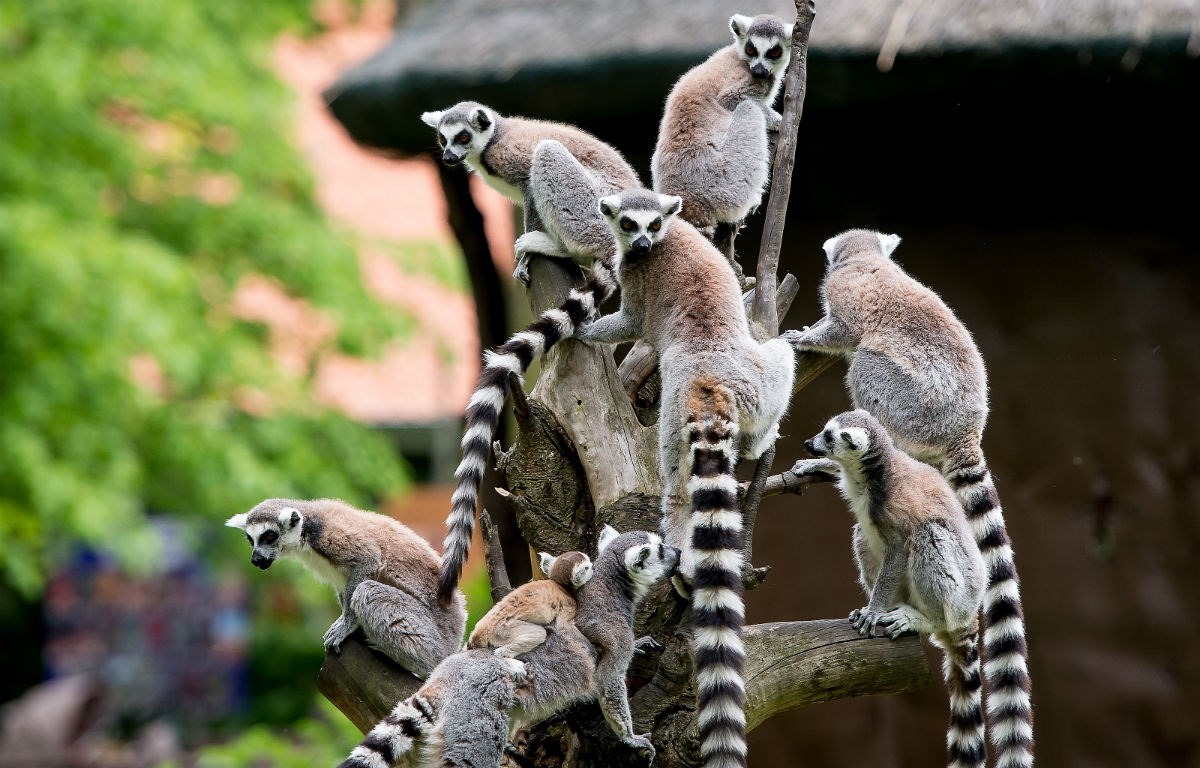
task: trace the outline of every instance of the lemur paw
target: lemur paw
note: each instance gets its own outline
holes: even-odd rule
[[[635,750],[646,760],[647,764],[652,763],[656,755],[656,751],[648,735],[650,734],[636,735],[623,739],[623,744],[631,749]]]
[[[516,280],[524,286],[528,287],[530,283],[529,264],[529,258],[523,254],[516,257],[514,268],[512,275]]]
[[[861,636],[870,638],[874,636],[875,627],[879,624],[883,614],[872,610],[868,607],[856,609],[850,613],[849,620]]]
[[[665,647],[652,637],[648,635],[637,639],[634,646],[634,654],[639,656],[648,654],[661,652]]]
[[[800,459],[795,463],[791,469],[791,473],[801,478],[810,476],[828,479],[837,480],[838,478],[837,474],[829,470],[829,459]]]
[[[794,350],[798,352],[805,351],[806,342],[805,337],[805,333],[809,328],[806,326],[801,330],[790,329],[783,332],[779,337],[792,346]]]
[[[686,601],[690,602],[692,595],[691,587],[688,579],[681,574],[677,574],[671,577],[671,583],[677,595]]]
[[[889,638],[895,640],[906,634],[916,634],[917,630],[913,624],[908,613],[900,609],[894,609],[879,616],[878,623]]]
[[[359,628],[357,622],[347,621],[344,615],[338,617],[326,632],[323,638],[324,645],[326,652],[337,654],[340,653],[340,647],[343,642]]]
[[[766,120],[766,125],[768,132],[778,132],[782,125],[782,115],[770,108],[765,108],[764,112]]]
[[[527,672],[525,664],[520,660],[513,658],[504,658],[505,663],[513,677],[514,682],[518,685],[524,683],[527,678]]]

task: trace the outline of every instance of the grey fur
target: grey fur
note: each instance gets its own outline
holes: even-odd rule
[[[893,640],[910,631],[930,636],[946,653],[945,672],[951,703],[947,743],[951,768],[983,768],[985,755],[977,644],[979,615],[986,583],[986,567],[955,493],[938,471],[898,450],[881,424],[864,409],[836,415],[805,446],[820,459],[797,462],[793,469],[798,475],[835,473],[839,478],[838,487],[857,519],[853,534],[854,553],[862,584],[870,599],[867,606],[851,612],[850,620],[863,636],[871,636],[878,626]]]
[[[337,652],[342,642],[361,627],[369,643],[417,676],[425,678],[441,660],[458,649],[466,622],[465,599],[458,592],[446,607],[438,607],[436,598],[439,557],[427,542],[402,523],[384,515],[358,510],[337,499],[301,500],[271,498],[228,520],[226,525],[243,530],[252,545],[252,563],[265,570],[279,557],[297,559],[319,579],[330,583],[336,591],[342,613],[324,635],[326,650]]]
[[[658,191],[683,197],[683,219],[698,227],[738,223],[759,205],[768,179],[769,166],[767,130],[777,130],[782,118],[773,108],[790,56],[792,26],[768,14],[752,18],[734,15],[729,24],[735,40],[680,77],[667,98],[652,164],[653,187]],[[779,54],[769,59],[768,52]]]
[[[854,405],[874,413],[903,452],[939,468],[956,493],[988,567],[988,587],[984,602],[984,644],[988,660],[984,669],[993,689],[987,704],[999,768],[1027,768],[1033,764],[1032,711],[1025,631],[1017,575],[1000,501],[980,444],[988,413],[986,373],[983,360],[968,330],[933,291],[913,279],[890,259],[901,238],[857,228],[828,239],[824,245],[828,268],[821,290],[826,315],[812,327],[783,334],[798,349],[843,355],[850,361],[847,383]]]
[[[633,652],[633,609],[649,585],[667,575],[678,563],[678,552],[662,545],[657,536],[642,531],[609,536],[594,565],[594,576],[577,592],[578,618],[595,617],[596,621],[565,622],[548,632],[545,641],[525,653],[521,660],[500,658],[486,648],[468,649],[447,658],[414,696],[400,703],[341,764],[339,768],[379,768],[398,764],[420,747],[415,764],[452,768],[489,768],[499,765],[509,731],[542,721],[576,703],[598,697],[608,720],[627,746],[654,756],[648,737],[633,733],[624,678]]]
[[[422,119],[437,130],[439,142],[444,146],[443,161],[450,166],[465,163],[491,186],[525,209],[526,231],[516,242],[517,263],[513,275],[523,282],[528,283],[528,255],[534,252],[553,257],[574,259],[585,265],[595,259],[608,259],[613,248],[612,237],[603,219],[596,214],[598,197],[641,184],[636,173],[616,149],[581,129],[562,124],[501,115],[477,102],[461,102],[444,111],[424,113]]]

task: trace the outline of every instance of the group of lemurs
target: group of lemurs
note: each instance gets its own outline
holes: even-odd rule
[[[812,351],[846,357],[852,410],[835,416],[805,446],[815,458],[798,461],[792,472],[836,481],[854,516],[853,553],[869,603],[849,616],[862,635],[920,633],[942,648],[951,715],[947,741],[950,764],[959,768],[985,764],[982,679],[989,680],[988,721],[998,766],[1032,766],[1032,709],[1018,581],[998,497],[980,445],[988,408],[985,365],[969,333],[940,298],[890,260],[900,238],[867,230],[850,230],[825,241],[824,316],[812,326],[761,342],[752,337],[733,267],[711,240],[736,229],[760,203],[769,174],[768,135],[782,120],[773,107],[791,54],[792,26],[771,15],[730,18],[734,41],[682,76],[666,99],[647,190],[619,151],[576,127],[500,114],[473,101],[421,116],[436,132],[445,165],[464,165],[524,209],[526,232],[517,239],[515,278],[528,283],[530,255],[572,259],[588,270],[582,286],[500,347],[489,352],[469,406],[442,557],[400,522],[334,501],[268,500],[227,522],[245,532],[253,547],[252,564],[265,569],[279,556],[294,556],[336,589],[342,612],[323,638],[331,652],[359,628],[369,643],[426,682],[372,730],[341,766],[379,768],[402,763],[472,767],[499,765],[514,730],[540,721],[579,701],[595,698],[621,742],[652,760],[655,747],[632,727],[624,675],[635,652],[634,607],[652,583],[671,576],[680,598],[690,600],[700,754],[708,768],[745,766],[742,521],[735,468],[742,459],[756,460],[773,446],[792,393],[796,351]],[[478,495],[512,374],[519,380],[535,359],[566,337],[601,346],[642,339],[658,353],[662,384],[658,423],[663,515],[660,533],[602,531],[594,560],[582,551],[540,558],[546,578],[520,586],[493,607],[462,646],[464,600],[457,587],[472,536]],[[598,318],[600,306],[619,290],[620,309]],[[986,664],[980,665],[980,615]]]

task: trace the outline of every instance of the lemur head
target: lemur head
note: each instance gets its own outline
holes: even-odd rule
[[[733,15],[729,22],[739,56],[747,65],[752,76],[757,79],[779,76],[787,66],[790,58],[793,24],[785,24],[777,17],[770,15],[755,16]]]
[[[555,557],[545,552],[539,552],[539,566],[543,573],[551,580],[568,589],[573,590],[577,589],[590,580],[593,574],[592,561],[588,555],[579,551],[570,551]]]
[[[649,587],[659,580],[675,572],[680,559],[680,550],[664,544],[662,538],[658,534],[641,531],[635,531],[621,534],[607,524],[600,533],[596,569],[616,567],[628,580],[630,595],[635,602],[641,599]]]
[[[251,564],[265,571],[279,557],[288,554],[300,547],[304,516],[296,506],[296,502],[284,499],[269,499],[258,504],[249,512],[235,515],[226,522],[227,526],[243,530],[252,547]]]
[[[858,463],[868,451],[884,446],[891,447],[891,440],[884,428],[869,412],[860,409],[839,414],[827,422],[822,432],[804,442],[805,449],[814,456],[823,458],[827,457],[841,464]]]
[[[600,198],[599,209],[608,222],[618,240],[618,260],[633,262],[649,254],[653,246],[665,236],[671,219],[681,211],[682,199],[677,196],[660,194],[646,189],[630,189],[617,194]]]
[[[438,143],[443,148],[442,161],[449,166],[455,166],[469,158],[477,158],[489,144],[495,134],[499,115],[493,110],[476,102],[464,101],[442,111],[424,112],[421,117],[422,121],[436,130]]]
[[[852,229],[827,239],[822,246],[829,266],[835,266],[846,259],[856,256],[871,256],[889,259],[902,240],[898,235],[882,233],[864,229]]]

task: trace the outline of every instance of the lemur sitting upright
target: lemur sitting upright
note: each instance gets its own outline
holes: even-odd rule
[[[798,461],[792,471],[799,475],[814,474],[838,477],[838,487],[856,517],[852,542],[861,583],[869,598],[868,606],[851,612],[850,620],[863,636],[871,636],[878,625],[892,640],[909,631],[926,635],[945,652],[944,675],[951,703],[947,742],[950,768],[982,768],[985,762],[984,732],[978,647],[978,618],[986,582],[986,568],[963,511],[952,489],[938,471],[898,450],[880,423],[865,410],[854,410],[829,419],[822,432],[804,443],[811,454],[822,458]]]
[[[461,102],[446,110],[423,113],[422,121],[436,129],[444,163],[451,166],[463,163],[480,175],[483,180],[525,210],[525,233],[517,239],[514,277],[528,285],[528,254],[534,252],[552,257],[571,258],[586,265],[595,259],[606,260],[612,251],[612,236],[596,209],[599,197],[641,184],[635,171],[617,150],[589,133],[573,126],[518,117],[505,117],[476,102]]]
[[[606,719],[626,745],[653,759],[654,749],[646,736],[634,734],[624,678],[634,649],[634,609],[651,585],[671,573],[678,563],[679,551],[664,545],[657,535],[645,532],[618,533],[607,526],[602,533],[593,577],[578,590],[576,621],[549,622],[545,641],[523,654],[523,662],[499,656],[487,648],[468,649],[448,657],[413,696],[399,703],[390,715],[378,724],[341,764],[339,768],[381,768],[398,764],[418,746],[418,764],[443,768],[476,768],[498,766],[511,730],[544,720],[574,704],[599,696]],[[491,610],[502,611],[513,602],[507,598]],[[544,581],[520,586],[510,597]]]
[[[653,187],[658,192],[683,197],[681,218],[700,228],[723,225],[735,228],[761,201],[769,172],[767,131],[779,128],[780,115],[772,108],[790,58],[793,26],[767,14],[750,18],[736,14],[728,22],[735,40],[680,77],[668,96],[652,161]]]
[[[343,612],[324,635],[325,649],[335,652],[356,629],[362,628],[368,643],[420,678],[426,678],[438,663],[459,648],[466,621],[465,599],[458,591],[446,607],[437,606],[436,593],[439,558],[431,546],[407,526],[385,515],[359,510],[337,499],[302,500],[268,498],[248,512],[232,516],[225,525],[243,530],[253,549],[250,562],[264,571],[279,557],[296,558],[317,578],[334,586]]]
[[[999,499],[980,444],[988,413],[986,372],[982,358],[969,332],[937,294],[905,273],[890,257],[901,238],[859,228],[831,237],[823,245],[828,265],[822,289],[825,316],[812,327],[783,334],[797,349],[844,355],[849,361],[847,383],[854,406],[868,410],[883,424],[899,448],[915,458],[938,467],[957,494],[988,568],[988,586],[984,601],[985,675],[992,686],[987,703],[998,766],[1005,768],[1023,768],[1033,763],[1032,713],[1026,639],[1017,575]]]
[[[539,553],[539,567],[548,578],[531,582],[507,595],[477,623],[467,642],[467,648],[493,648],[496,655],[514,659],[545,641],[549,627],[576,621],[576,591],[590,580],[593,574],[592,560],[583,552],[571,551],[554,558],[545,552]]]

